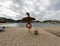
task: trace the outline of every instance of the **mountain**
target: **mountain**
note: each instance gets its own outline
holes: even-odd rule
[[[0,23],[6,23],[6,18],[0,17]]]
[[[4,17],[0,17],[0,23],[26,23],[28,21],[21,20],[17,20],[9,19]],[[60,20],[44,20],[42,23],[60,23]],[[37,20],[33,21],[29,21],[32,23],[40,23],[42,22],[40,21]]]
[[[58,20],[47,20],[43,21],[43,23],[60,23],[60,21]]]
[[[12,22],[15,22],[15,20],[6,18],[4,17],[0,17],[0,23],[5,23],[10,22],[8,23]]]

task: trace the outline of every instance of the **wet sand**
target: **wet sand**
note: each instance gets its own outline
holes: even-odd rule
[[[42,28],[44,30],[57,36],[60,37],[60,27],[47,27],[45,28],[46,27]]]
[[[60,27],[47,27],[41,28],[43,27],[38,27],[38,33],[40,34],[36,35],[38,36],[34,35],[35,28],[32,28],[30,32],[31,33],[28,33],[28,29],[24,27],[8,27],[10,28],[5,28],[7,29],[3,32],[0,32],[0,46],[60,46],[60,37],[59,37],[54,34],[50,32],[52,32],[56,33],[56,32],[60,32]],[[59,34],[60,33],[58,33],[58,34]]]

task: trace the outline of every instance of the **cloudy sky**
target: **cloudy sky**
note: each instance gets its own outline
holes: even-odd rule
[[[27,15],[24,13],[29,12],[31,16],[36,18],[36,20],[42,20],[40,21],[47,20],[60,20],[60,0],[0,0],[0,17],[12,18],[13,19],[18,20],[16,19],[21,19]]]

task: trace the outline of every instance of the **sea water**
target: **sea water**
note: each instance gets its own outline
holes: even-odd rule
[[[60,26],[60,23],[32,23],[32,26],[35,27],[42,27],[53,26]],[[25,27],[26,25],[26,23],[2,23],[4,24],[0,24],[0,26],[11,27]]]

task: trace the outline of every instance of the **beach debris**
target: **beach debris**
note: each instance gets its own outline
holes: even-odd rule
[[[0,26],[0,32],[2,32],[6,29],[5,28],[4,26]]]
[[[35,29],[34,34],[37,35],[38,35],[38,29]]]

